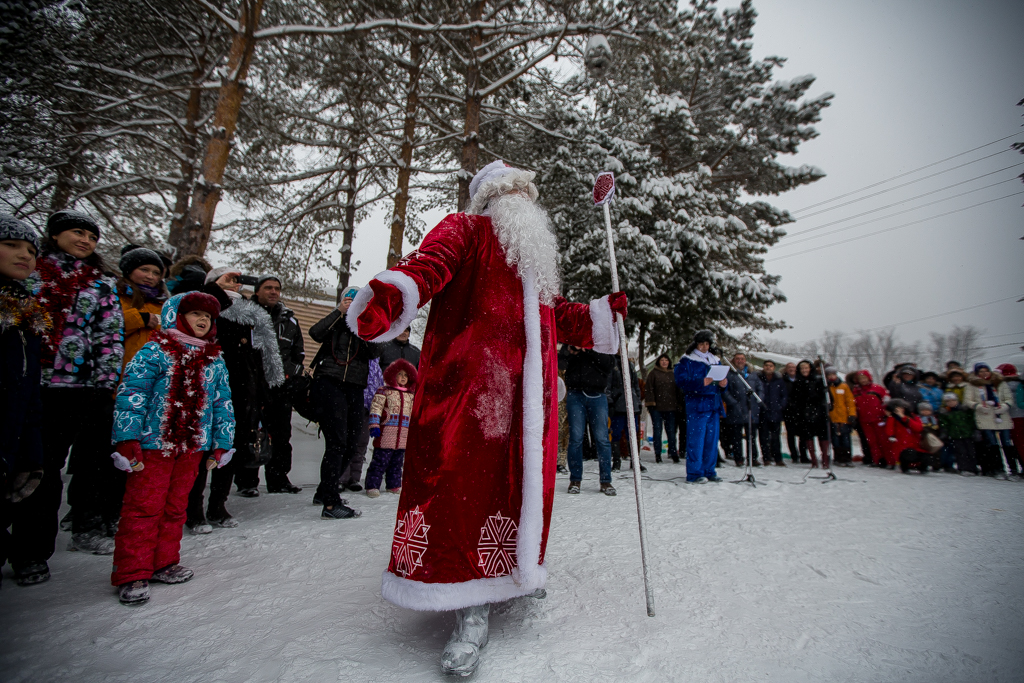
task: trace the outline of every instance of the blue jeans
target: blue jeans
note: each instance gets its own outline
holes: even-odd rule
[[[667,450],[670,457],[678,457],[676,441],[676,436],[675,413],[672,411],[660,411],[656,409],[649,409],[652,421],[653,431],[653,445],[656,456],[660,456],[662,451],[662,441],[661,436],[663,423],[667,436]]]
[[[695,481],[701,477],[715,477],[718,454],[719,422],[719,414],[710,412],[701,412],[687,413],[687,448],[686,452],[687,468],[687,481]]]
[[[585,430],[588,423],[594,440],[598,458],[601,483],[611,483],[611,450],[608,438],[608,406],[606,394],[602,393],[592,397],[579,390],[568,390],[566,398],[566,403],[570,433],[567,458],[571,481],[582,481],[583,468],[582,459],[582,444]]]
[[[611,443],[617,444],[622,437],[628,438],[628,429],[626,421],[626,413],[615,413],[611,418]],[[634,413],[634,422],[636,433],[639,434],[639,413]]]

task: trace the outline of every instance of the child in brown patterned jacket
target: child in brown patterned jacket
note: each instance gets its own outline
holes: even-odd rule
[[[396,494],[400,493],[406,444],[416,385],[417,372],[414,366],[404,359],[397,359],[384,370],[384,385],[375,395],[371,404],[369,421],[370,435],[374,437],[374,453],[366,475],[365,485],[367,497],[379,498],[381,481],[386,479],[387,490]]]

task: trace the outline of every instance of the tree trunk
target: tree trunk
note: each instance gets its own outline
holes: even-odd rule
[[[400,259],[402,255],[409,195],[409,189],[418,103],[418,88],[421,71],[420,61],[421,57],[421,47],[418,38],[413,38],[410,47],[410,60],[413,65],[409,70],[409,78],[406,107],[400,156],[393,220],[391,226],[391,234],[386,268],[392,268]]]
[[[462,212],[469,203],[469,188],[470,182],[478,169],[480,116],[482,100],[478,93],[480,73],[480,66],[476,60],[476,48],[483,44],[482,30],[474,29],[470,34],[471,59],[466,74],[466,100],[463,145],[461,159],[461,169],[458,175],[459,187],[457,209]],[[470,22],[476,22],[482,18],[485,2],[479,1],[473,3],[470,9]]]
[[[638,363],[639,371],[642,375],[645,370],[646,336],[648,324],[647,322],[641,322],[638,326],[639,330],[638,335]]]
[[[201,112],[202,81],[205,73],[205,64],[200,63],[193,73],[193,79],[186,107],[186,113],[184,125],[185,130],[182,136],[182,150],[184,158],[180,165],[181,180],[177,183],[175,207],[168,236],[168,243],[176,249],[176,254],[184,254],[186,221],[195,177],[195,164],[198,152],[198,134],[197,125]]]
[[[200,178],[193,191],[190,208],[179,249],[178,256],[204,254],[209,241],[216,209],[222,194],[221,184],[227,164],[246,86],[245,82],[256,42],[255,33],[262,10],[263,0],[242,0],[239,12],[239,30],[233,37],[226,68],[222,80],[212,126],[213,130],[205,154]]]
[[[358,153],[353,151],[348,155],[346,174],[347,181],[346,186],[345,224],[343,232],[343,244],[341,250],[341,259],[339,267],[339,279],[337,291],[337,302],[340,303],[344,291],[348,287],[351,273],[350,268],[355,225],[356,207],[357,181],[358,171],[357,167]]]

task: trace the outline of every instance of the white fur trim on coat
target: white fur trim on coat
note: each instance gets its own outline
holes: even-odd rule
[[[620,351],[620,343],[617,325],[608,301],[609,296],[604,297],[590,301],[590,312],[592,324],[592,335],[594,343],[593,350],[599,353],[613,355]]]
[[[376,342],[386,342],[395,339],[415,320],[419,305],[419,292],[417,284],[410,276],[403,272],[395,270],[386,270],[376,275],[373,279],[396,287],[402,292],[403,302],[403,309],[397,320],[393,322],[389,330],[383,334],[369,341]],[[368,285],[361,288],[354,298],[346,314],[346,324],[351,331],[358,336],[358,317],[366,308],[373,295],[372,289]]]
[[[539,562],[544,523],[543,479],[545,410],[540,306],[532,272],[526,270],[523,274],[524,318],[526,345],[523,372],[523,468],[521,506],[517,537],[517,567],[507,576],[477,579],[459,583],[426,583],[400,577],[385,571],[382,583],[382,596],[393,603],[409,609],[445,611],[498,602],[530,594],[545,585],[548,571]]]
[[[513,575],[472,580],[460,583],[425,583],[397,576],[387,571],[383,572],[382,583],[382,596],[390,602],[405,608],[421,611],[447,611],[504,601],[530,594],[545,586],[547,575],[546,566],[540,565],[531,573],[530,580],[517,583]]]

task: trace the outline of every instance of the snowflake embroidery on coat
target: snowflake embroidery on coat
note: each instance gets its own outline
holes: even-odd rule
[[[479,560],[478,564],[486,577],[508,576],[517,565],[517,539],[518,527],[512,519],[503,517],[500,512],[496,515],[490,516],[482,528],[477,551]]]
[[[427,549],[428,542],[427,535],[430,525],[424,524],[424,516],[417,506],[414,510],[406,512],[402,519],[398,520],[396,525],[393,543],[393,557],[395,572],[403,577],[407,577],[422,565],[422,558]]]

